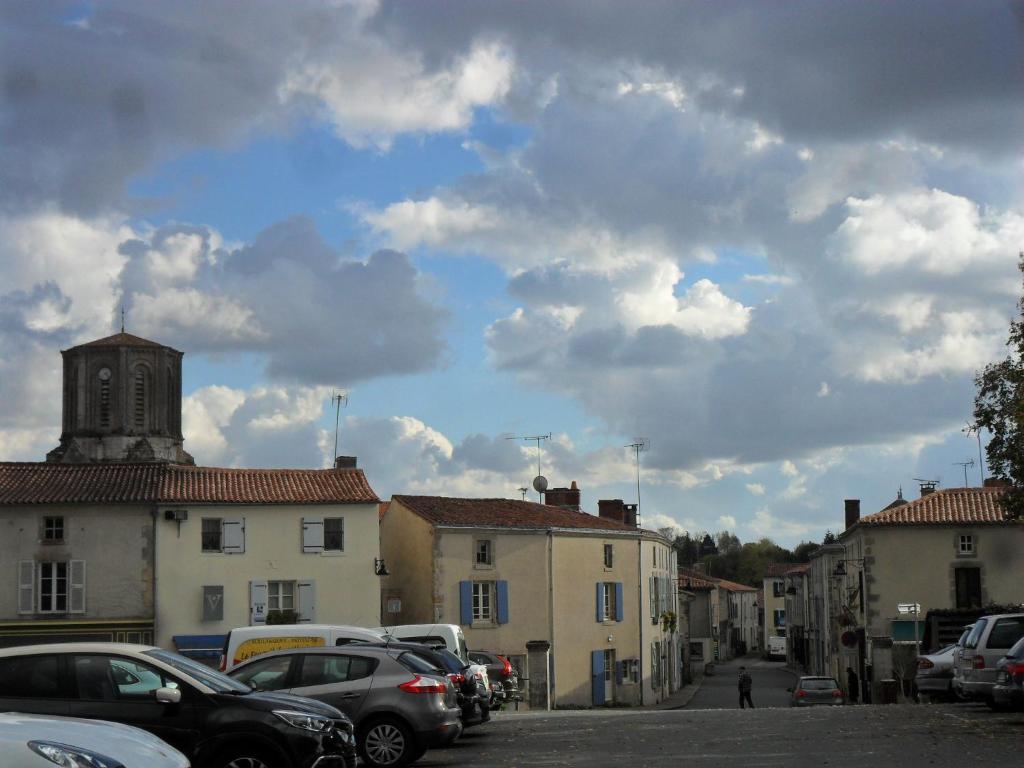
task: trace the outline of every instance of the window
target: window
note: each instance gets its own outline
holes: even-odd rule
[[[780,628],[785,626],[785,609],[777,609],[773,611],[773,627]]]
[[[66,562],[41,562],[39,566],[39,612],[68,612],[68,575]]]
[[[987,643],[987,649],[1008,649],[1024,636],[1024,617],[1010,617],[997,620],[990,633]]]
[[[64,540],[64,517],[44,517],[43,534],[43,540],[50,542],[60,542]]]
[[[145,427],[146,405],[146,379],[147,377],[145,369],[140,366],[136,368],[134,379],[134,393],[133,414],[134,426],[138,429],[142,429]]]
[[[251,686],[257,689],[273,691],[286,687],[288,673],[294,656],[285,655],[256,661],[249,665],[237,675],[232,675],[237,681]]]
[[[480,539],[475,542],[475,565],[480,566],[489,566],[493,565],[493,552],[492,541],[487,539]]]
[[[349,682],[369,677],[377,666],[377,660],[359,656],[337,655],[304,655],[297,687],[304,687],[326,685],[345,682]]]
[[[268,581],[268,600],[267,605],[268,611],[282,611],[295,609],[295,581]]]
[[[605,544],[603,549],[604,565],[605,568],[613,568],[613,544]]]
[[[161,687],[178,688],[177,682],[167,677],[162,673],[149,666],[130,659],[109,659],[110,668],[118,699],[126,699],[152,700],[154,692]]]
[[[340,552],[344,551],[344,518],[325,518],[323,532],[324,536],[323,551],[333,551]]]
[[[60,698],[61,694],[58,685],[58,657],[53,655],[44,656],[18,656],[0,659],[0,698]]]
[[[202,552],[222,552],[222,519],[218,518],[202,518]]]
[[[973,535],[964,535],[962,534],[958,536],[958,554],[963,556],[966,555],[971,555],[975,554],[975,549]]]
[[[616,620],[617,613],[616,596],[616,587],[615,583],[609,582],[602,583],[602,621],[612,621]]]
[[[956,607],[960,609],[973,608],[981,608],[982,600],[979,568],[955,568]]]
[[[474,622],[489,622],[493,620],[493,596],[494,586],[493,582],[473,582],[472,587],[472,618]]]
[[[773,580],[773,597],[784,597],[785,591],[784,581],[780,579],[781,580]]]

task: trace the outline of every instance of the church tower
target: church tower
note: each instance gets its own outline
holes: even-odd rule
[[[181,351],[123,332],[63,351],[63,408],[62,431],[59,446],[47,454],[47,461],[53,463],[139,462],[167,462],[192,465],[194,459],[184,450],[181,429]]]

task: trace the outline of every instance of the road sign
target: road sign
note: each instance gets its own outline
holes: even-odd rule
[[[898,613],[903,614],[919,614],[921,610],[920,604],[914,603],[900,603],[897,607]]]

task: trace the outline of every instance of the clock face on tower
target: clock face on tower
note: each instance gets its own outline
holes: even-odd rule
[[[109,368],[103,367],[98,371],[98,376],[101,381],[108,381],[111,376],[111,372]]]

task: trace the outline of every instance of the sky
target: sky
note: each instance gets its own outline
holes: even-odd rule
[[[126,331],[184,351],[184,446],[202,466],[324,468],[338,454],[355,455],[377,493],[519,498],[537,473],[539,436],[541,472],[553,488],[576,482],[591,513],[603,497],[636,502],[639,484],[643,526],[733,532],[745,542],[767,536],[788,547],[843,527],[843,499],[860,498],[864,514],[918,494],[918,478],[953,487],[981,483],[978,434],[967,434],[978,370],[1006,355],[1006,333],[1022,288],[1016,260],[1024,244],[1024,9],[1019,1],[759,2],[458,1],[0,2],[0,461],[39,461],[60,439],[60,350],[119,331],[122,309]]]

